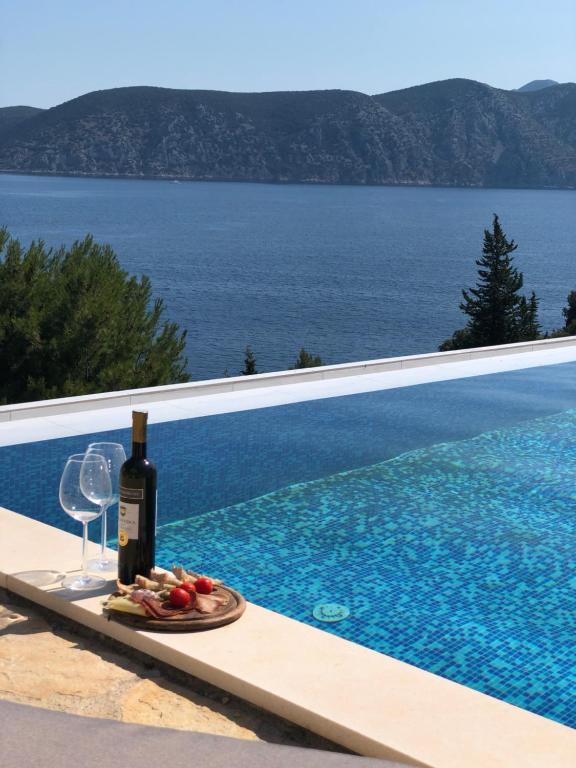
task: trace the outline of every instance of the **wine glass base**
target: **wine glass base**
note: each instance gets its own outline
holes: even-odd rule
[[[81,575],[73,575],[69,576],[63,580],[62,585],[67,589],[76,591],[93,590],[99,589],[103,587],[107,584],[107,581],[103,578],[79,574]]]
[[[118,565],[117,558],[109,558],[103,559],[99,558],[88,560],[88,570],[92,572],[101,573],[109,573],[117,571]]]
[[[37,570],[33,571],[24,571],[13,574],[14,577],[28,584],[39,587],[60,583],[65,578],[65,574],[55,570]]]

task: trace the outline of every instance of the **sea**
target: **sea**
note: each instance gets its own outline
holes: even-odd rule
[[[259,373],[292,367],[301,347],[330,364],[436,351],[439,344],[467,320],[459,308],[462,289],[475,285],[484,229],[491,225],[493,213],[498,213],[505,232],[518,243],[514,264],[523,272],[526,292],[535,290],[540,300],[540,320],[545,331],[560,327],[567,293],[576,287],[576,191],[302,185],[55,177],[0,174],[0,223],[25,244],[39,238],[54,248],[91,234],[99,242],[111,244],[127,273],[150,276],[154,295],[164,300],[165,317],[187,330],[188,367],[194,380],[238,374],[242,370],[245,347],[251,345]]]

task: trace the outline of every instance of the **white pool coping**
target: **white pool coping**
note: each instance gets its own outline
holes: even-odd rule
[[[57,587],[39,589],[17,574],[24,571],[54,569],[68,573],[78,568],[79,538],[0,507],[0,585],[12,591],[284,717],[361,754],[399,760],[437,768],[573,768],[576,764],[576,731],[453,682],[252,604],[239,622],[209,634],[163,635],[135,631],[108,621],[101,614],[100,597],[75,595]],[[246,378],[67,399],[0,408],[0,446],[89,433],[128,426],[133,405],[148,408],[153,423],[378,390],[566,362],[576,361],[576,337],[561,339],[473,351],[421,356],[299,372],[295,371]]]
[[[0,447],[9,445],[124,428],[130,425],[132,408],[148,410],[150,423],[157,423],[361,393],[528,368],[576,361],[576,336],[473,350],[397,358],[298,371],[291,371],[210,381],[42,401],[16,405],[0,406]]]

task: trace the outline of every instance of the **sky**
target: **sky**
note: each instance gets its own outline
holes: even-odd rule
[[[576,82],[576,0],[323,0],[0,0],[0,106],[21,105],[49,107],[94,90],[133,85],[152,85],[176,88],[242,91],[301,90],[337,88],[379,93],[452,77],[472,78],[508,90],[537,78]]]

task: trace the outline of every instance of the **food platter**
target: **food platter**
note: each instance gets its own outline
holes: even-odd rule
[[[244,613],[246,602],[243,596],[236,591],[223,585],[219,585],[214,587],[214,593],[224,598],[225,602],[212,613],[206,614],[193,610],[186,614],[181,613],[171,617],[161,619],[145,616],[134,615],[109,609],[105,610],[109,618],[132,627],[149,631],[157,631],[188,632],[209,630],[229,624],[237,620]]]
[[[117,581],[117,590],[104,601],[104,612],[108,619],[136,628],[151,631],[176,632],[189,632],[209,630],[232,623],[241,617],[246,607],[246,601],[240,593],[216,580],[184,569],[180,566],[173,566],[172,572],[152,569],[149,576],[136,576],[133,584],[127,585]]]

